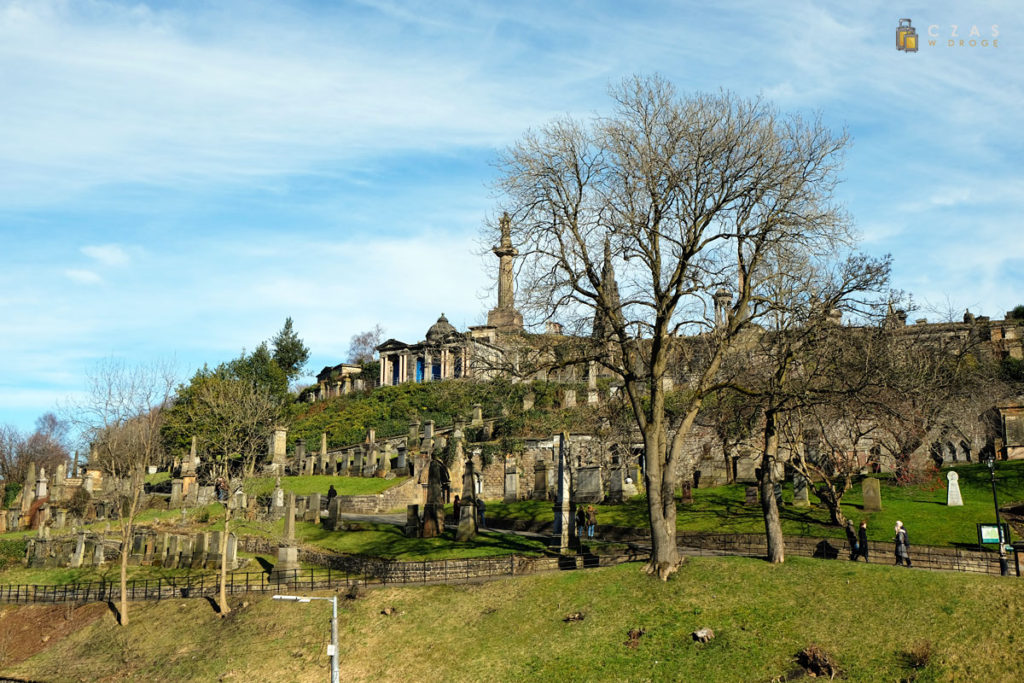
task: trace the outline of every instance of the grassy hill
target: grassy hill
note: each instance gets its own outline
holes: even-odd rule
[[[470,418],[474,404],[480,404],[486,418],[504,416],[502,429],[512,436],[549,435],[563,429],[595,425],[593,408],[584,404],[571,409],[560,410],[556,405],[561,390],[567,386],[583,391],[583,385],[566,385],[540,381],[513,383],[504,380],[482,381],[458,379],[439,382],[408,383],[397,386],[380,387],[368,393],[356,393],[310,404],[298,402],[289,407],[292,426],[289,432],[289,443],[301,436],[310,450],[318,450],[322,432],[328,433],[328,443],[331,448],[362,442],[369,428],[376,428],[378,437],[405,434],[412,419],[433,420],[437,426],[451,425],[457,417]],[[534,394],[534,408],[524,411],[522,407],[523,396],[529,392]]]
[[[1024,583],[1011,579],[800,559],[776,566],[746,558],[695,558],[666,584],[644,577],[636,564],[582,572],[552,573],[472,585],[377,589],[356,600],[342,600],[339,619],[342,679],[361,681],[630,680],[777,681],[797,670],[795,654],[813,643],[828,651],[848,681],[909,680],[1018,681],[1024,646],[1018,631],[1024,612]],[[327,677],[330,608],[326,603],[295,605],[257,596],[222,620],[205,600],[175,600],[134,605],[131,625],[121,629],[103,604],[72,609],[43,606],[0,609],[0,674],[22,680],[73,681],[85,680],[318,681]],[[707,645],[695,644],[688,634],[701,627],[711,627],[717,636]],[[575,611],[584,614],[581,622],[562,621]],[[629,630],[645,630],[630,647]],[[388,606],[396,609],[389,617],[381,613]]]

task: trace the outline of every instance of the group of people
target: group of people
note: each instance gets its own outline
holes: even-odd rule
[[[894,528],[895,534],[894,538],[896,565],[911,567],[912,563],[909,554],[909,543],[906,529],[901,521],[897,520]],[[862,519],[856,536],[849,530],[851,549],[850,561],[855,561],[862,556],[867,563],[868,556],[867,521]]]
[[[587,539],[593,539],[596,527],[596,511],[593,505],[589,505],[585,508],[581,505],[576,508],[575,519],[578,538],[583,538],[585,528],[586,532]]]

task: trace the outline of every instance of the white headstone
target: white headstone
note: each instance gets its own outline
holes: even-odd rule
[[[947,506],[963,506],[963,502],[958,482],[958,474],[954,471],[950,470],[947,475],[948,484],[947,493]]]

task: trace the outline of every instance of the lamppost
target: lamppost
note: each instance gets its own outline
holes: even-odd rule
[[[990,471],[990,479],[992,488],[997,526],[1000,569],[1001,575],[1005,576],[1009,575],[1008,564],[1005,547],[1008,540],[1004,538],[1000,515],[994,475],[995,460],[994,456],[991,456],[985,461]]]
[[[304,603],[308,603],[314,600],[319,600],[330,601],[332,605],[331,642],[328,653],[331,657],[331,683],[339,683],[338,645],[337,624],[337,596],[331,597],[298,596],[288,595],[274,595],[272,599]]]

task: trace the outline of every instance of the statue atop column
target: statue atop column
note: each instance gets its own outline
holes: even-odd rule
[[[514,307],[514,276],[513,261],[519,252],[511,243],[511,219],[506,212],[502,217],[500,222],[501,234],[501,243],[492,250],[499,259],[498,290],[498,299],[497,306],[488,313],[487,324],[505,331],[521,330],[523,326],[523,317]]]

